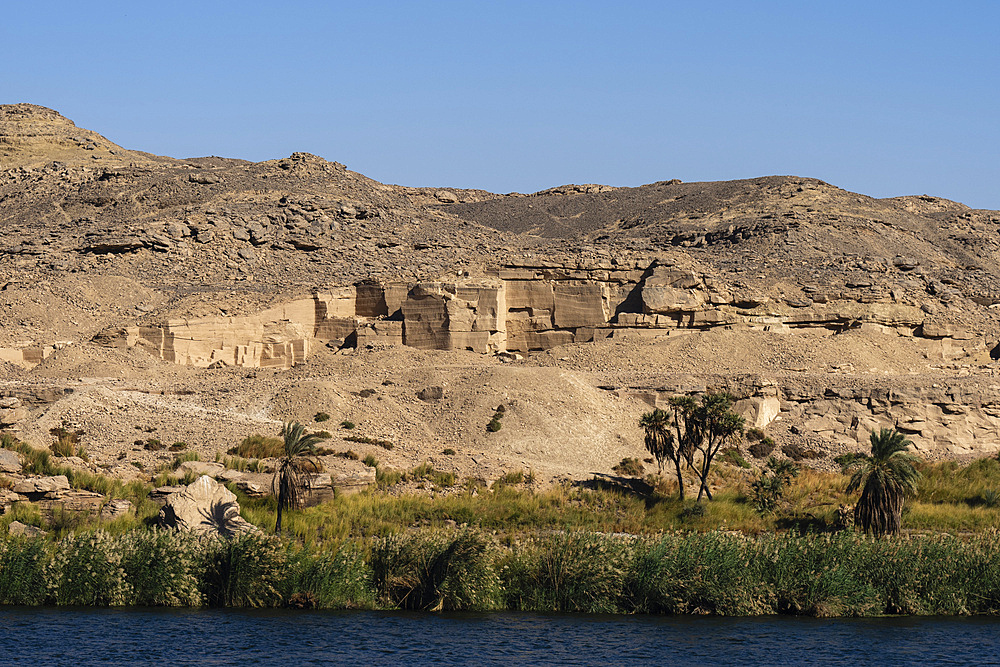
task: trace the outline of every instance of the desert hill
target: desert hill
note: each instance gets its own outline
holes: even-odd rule
[[[606,472],[624,456],[644,456],[637,417],[675,392],[727,389],[742,399],[741,410],[778,442],[778,452],[829,467],[831,455],[863,449],[869,427],[894,424],[907,432],[926,457],[972,458],[1000,448],[1000,394],[994,350],[998,343],[1000,215],[928,195],[873,199],[811,178],[778,176],[696,184],[665,180],[638,187],[566,185],[531,194],[385,185],[306,152],[258,163],[214,157],[175,159],[125,149],[42,106],[0,104],[0,397],[0,423],[39,445],[48,444],[50,429],[65,423],[82,430],[92,463],[123,475],[145,475],[173,455],[135,445],[151,433],[164,442],[183,441],[207,459],[253,432],[274,434],[282,421],[330,413],[335,449],[355,448],[399,469],[431,459],[435,466],[489,479],[513,469],[533,469],[543,479]],[[357,424],[356,434],[396,444],[392,450],[339,440],[341,419]],[[506,407],[501,431],[485,431],[498,405]],[[328,456],[331,468],[362,464]]]

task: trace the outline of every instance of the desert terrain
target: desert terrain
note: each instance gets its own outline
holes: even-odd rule
[[[399,470],[430,460],[435,468],[490,481],[511,470],[531,470],[543,482],[607,472],[624,457],[645,457],[638,417],[677,393],[724,389],[738,398],[737,409],[778,443],[774,453],[827,469],[838,454],[866,449],[869,429],[891,425],[905,432],[925,459],[970,460],[1000,450],[1000,320],[1000,214],[930,195],[875,199],[805,176],[772,176],[729,182],[684,183],[663,173],[644,186],[565,185],[530,194],[383,184],[306,152],[257,163],[217,157],[177,159],[126,149],[43,106],[0,105],[0,426],[39,448],[50,444],[54,427],[82,431],[91,469],[126,478],[146,478],[173,453],[148,450],[141,441],[183,442],[207,461],[255,432],[274,436],[289,419],[332,433],[329,448],[368,454]],[[362,463],[328,455],[327,466],[348,473]],[[393,443],[393,449],[342,440],[348,434]],[[500,405],[505,406],[500,431],[485,428]]]

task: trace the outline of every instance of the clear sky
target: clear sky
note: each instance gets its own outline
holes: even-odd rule
[[[213,155],[261,160],[307,151],[384,182],[528,192],[568,183],[634,185],[679,177],[685,181],[722,180],[777,174],[817,177],[844,188],[879,197],[928,193],[982,208],[1000,208],[1000,1],[914,0],[607,2],[369,1],[333,2],[187,0],[102,2],[36,0],[4,3],[0,15],[0,103],[33,102],[50,108],[128,148],[177,157]]]

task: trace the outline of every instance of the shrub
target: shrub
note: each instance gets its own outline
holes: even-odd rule
[[[848,453],[842,454],[833,458],[833,461],[838,465],[843,468],[851,463],[859,456],[855,453],[849,452]]]
[[[314,422],[323,422],[327,421],[331,418],[329,414],[325,412],[320,412],[315,414],[314,418]]]
[[[284,452],[284,442],[281,438],[265,436],[260,434],[254,434],[245,438],[235,447],[230,449],[227,453],[240,456],[244,458],[271,458],[280,457]]]
[[[403,480],[403,474],[399,471],[377,467],[376,470],[376,482],[378,486],[383,487],[393,486],[399,483]]]
[[[371,454],[367,454],[362,460],[363,464],[369,467],[378,468],[378,459]]]
[[[498,432],[502,427],[500,420],[494,417],[487,425],[487,431],[492,432]]]
[[[369,444],[381,447],[387,450],[391,450],[394,448],[394,444],[388,441],[376,439],[366,436],[356,436],[352,435],[342,438],[346,441],[364,444]]]
[[[621,460],[621,462],[614,466],[612,470],[626,476],[639,477],[644,474],[644,468],[643,464],[639,459],[626,457]]]
[[[137,441],[137,443],[143,446],[145,450],[152,451],[158,451],[164,448],[163,444],[160,440],[153,438],[149,438],[143,444],[143,441]]]
[[[784,495],[785,488],[794,477],[798,476],[799,470],[797,466],[788,460],[778,460],[772,457],[766,463],[767,472],[762,470],[751,485],[751,503],[760,514],[768,514],[774,512]]]
[[[766,436],[750,445],[748,449],[750,453],[754,458],[763,459],[771,455],[776,447],[776,442],[771,438]]]
[[[442,452],[443,455],[452,456],[456,455],[456,451],[452,448],[445,448]]]
[[[354,422],[347,420],[343,420],[339,425],[344,429],[349,430],[353,430],[356,426]]]
[[[168,451],[173,452],[183,451],[187,449],[188,445],[184,441],[179,441],[172,444],[168,449]]]
[[[352,450],[349,450],[337,453],[336,452],[335,456],[346,459],[351,460],[359,460],[360,456]]]
[[[132,598],[132,589],[122,564],[122,553],[117,540],[104,531],[67,536],[57,541],[54,556],[45,569],[49,596],[58,605],[118,606],[128,604]]]
[[[494,482],[494,488],[502,488],[506,486],[512,486],[521,484],[525,482],[525,475],[522,469],[517,471],[513,471],[506,473]]]
[[[734,448],[728,448],[722,452],[722,460],[725,462],[740,468],[748,469],[752,467],[745,459],[737,448],[733,447]]]

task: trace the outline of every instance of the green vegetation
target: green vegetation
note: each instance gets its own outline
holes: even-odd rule
[[[235,447],[230,449],[227,453],[245,458],[275,458],[283,455],[284,451],[284,442],[282,438],[270,437],[259,434],[254,434],[245,438]]]
[[[280,534],[282,525],[282,510],[298,507],[300,503],[300,494],[303,487],[303,474],[320,470],[313,456],[315,449],[315,444],[322,439],[317,434],[306,434],[304,426],[298,422],[284,423],[281,433],[283,441],[283,450],[275,474],[273,486],[275,491],[277,513],[274,533]]]
[[[877,535],[894,534],[900,531],[904,495],[916,493],[919,473],[915,467],[918,459],[905,451],[912,443],[895,429],[882,428],[878,433],[872,432],[870,436],[871,456],[859,456],[845,466],[845,472],[853,470],[853,474],[847,488],[848,492],[863,489],[855,510],[855,521],[860,527]]]
[[[354,422],[347,420],[343,420],[340,424],[343,429],[349,430],[353,430],[356,426]]]
[[[789,460],[778,460],[772,457],[767,460],[766,469],[761,471],[751,485],[750,500],[757,511],[763,514],[768,514],[776,511],[787,487],[799,473],[798,467]]]
[[[627,457],[622,459],[620,463],[615,465],[612,469],[613,471],[626,476],[641,477],[644,473],[644,467],[642,461],[636,458]]]
[[[671,411],[656,409],[642,416],[638,424],[645,432],[645,446],[656,460],[662,473],[664,463],[669,459],[674,465],[679,498],[684,500],[684,481],[682,473],[682,463],[697,474],[699,485],[698,501],[704,496],[711,500],[712,494],[708,482],[713,461],[723,447],[733,442],[744,432],[744,419],[731,411],[733,397],[724,393],[708,393],[701,397],[700,403],[690,396],[677,396],[669,399]]]
[[[365,444],[375,445],[387,450],[392,450],[394,446],[393,442],[373,438],[366,436],[356,436],[352,435],[350,436],[345,436],[343,439],[350,442]]]
[[[8,604],[212,606],[354,608],[401,608],[427,610],[499,610],[738,615],[793,614],[816,616],[878,616],[888,614],[1000,614],[1000,535],[994,531],[966,539],[944,536],[914,536],[885,540],[847,531],[832,535],[766,535],[754,538],[717,532],[635,537],[569,530],[507,541],[475,528],[431,530],[307,547],[260,533],[228,539],[196,539],[181,533],[153,530],[114,535],[101,531],[68,535],[56,541],[33,538],[0,538],[0,602]]]
[[[505,406],[501,404],[496,409],[492,417],[487,426],[487,432],[497,432],[501,429],[502,425],[501,421],[506,412]]]
[[[323,422],[327,421],[331,418],[329,414],[325,412],[320,412],[315,414],[314,418],[314,422]]]

